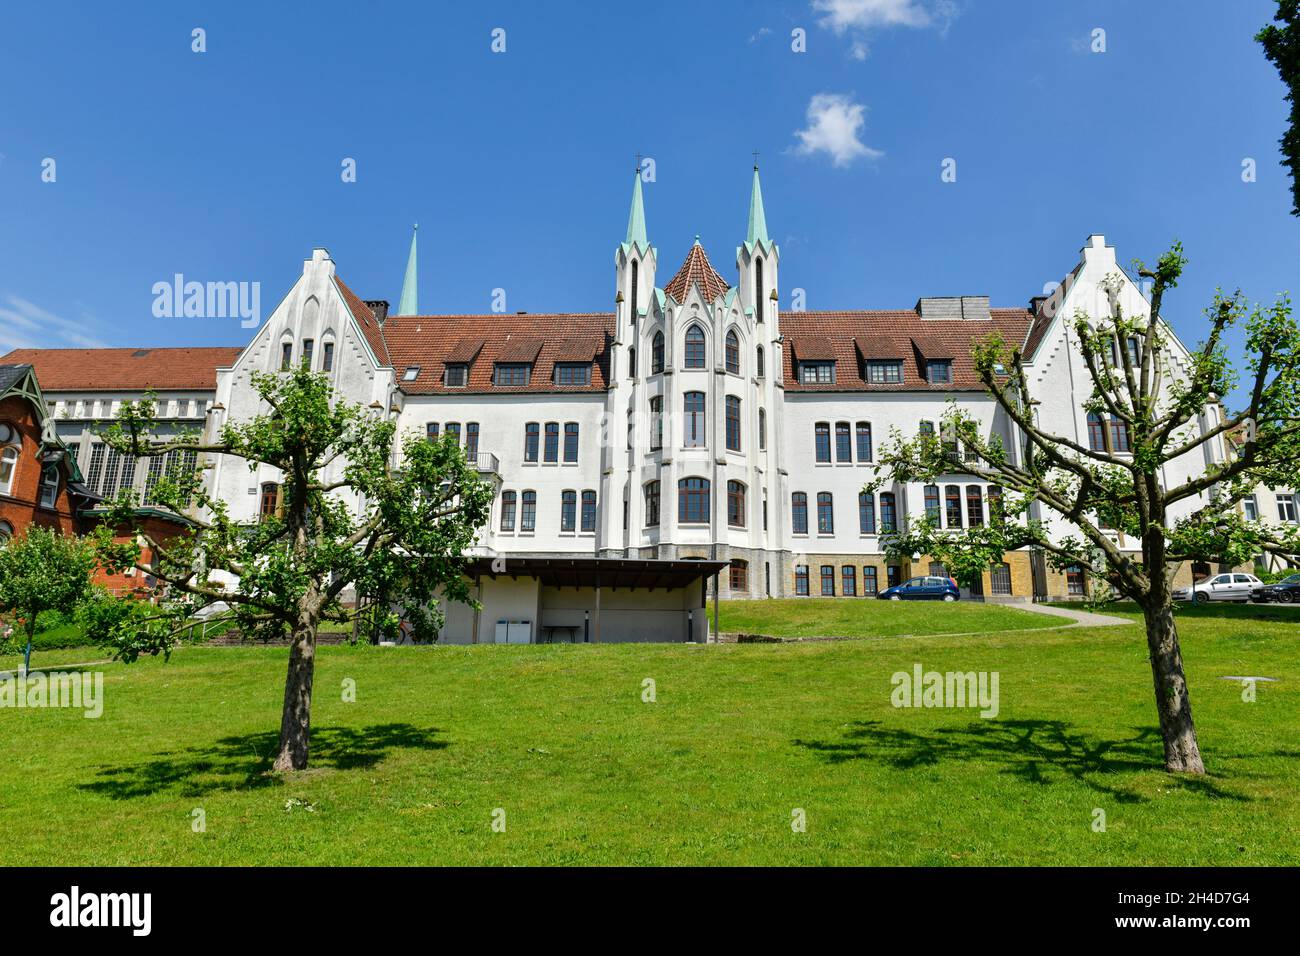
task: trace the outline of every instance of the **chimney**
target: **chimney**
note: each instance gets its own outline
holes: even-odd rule
[[[381,327],[385,323],[388,313],[390,305],[388,300],[364,300],[365,304],[374,314],[378,323]]]

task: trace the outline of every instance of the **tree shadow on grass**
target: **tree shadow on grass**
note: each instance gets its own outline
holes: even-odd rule
[[[794,745],[808,749],[830,764],[866,759],[904,770],[937,765],[943,762],[982,762],[1000,767],[999,772],[1032,784],[1049,785],[1061,774],[1122,803],[1145,802],[1147,797],[1119,785],[1112,777],[1117,774],[1160,770],[1163,766],[1163,749],[1157,728],[1135,728],[1135,737],[1112,741],[1090,739],[1061,720],[976,721],[963,726],[936,728],[923,734],[886,726],[880,721],[855,721],[839,741],[793,740]],[[1251,798],[1224,790],[1207,777],[1178,776],[1178,785],[1208,796],[1245,801]]]
[[[221,738],[212,744],[156,753],[153,758],[134,764],[100,768],[94,781],[77,785],[78,789],[118,799],[135,799],[175,788],[181,796],[198,796],[213,792],[255,789],[282,785],[284,778],[269,773],[279,742],[278,731]],[[406,723],[392,723],[361,728],[325,727],[311,730],[309,772],[313,769],[355,770],[372,768],[395,749],[443,750],[449,744],[437,738],[437,728],[420,729]]]

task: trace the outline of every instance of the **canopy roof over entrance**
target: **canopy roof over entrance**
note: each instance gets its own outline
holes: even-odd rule
[[[605,558],[519,557],[503,555],[497,558],[481,557],[471,558],[467,563],[467,572],[476,577],[536,577],[543,586],[570,587],[648,588],[681,588],[728,568],[728,562],[707,560],[654,560]]]

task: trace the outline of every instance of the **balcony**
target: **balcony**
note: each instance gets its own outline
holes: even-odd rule
[[[496,455],[490,452],[478,452],[476,455],[470,458],[470,463],[479,473],[493,475],[500,475],[499,459]]]

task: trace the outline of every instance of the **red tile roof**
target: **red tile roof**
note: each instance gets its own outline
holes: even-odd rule
[[[230,366],[243,350],[237,347],[205,347],[201,348],[86,348],[18,349],[0,358],[0,362],[33,365],[41,388],[47,392],[79,391],[198,390],[214,390],[216,383],[216,368]]]
[[[691,247],[685,260],[677,273],[663,290],[678,303],[684,302],[691,286],[698,285],[705,300],[711,303],[729,289],[729,285],[712,266],[702,247],[697,243]]]
[[[988,320],[923,320],[915,310],[811,312],[782,312],[781,325],[787,346],[783,351],[785,386],[791,392],[829,391],[948,391],[981,390],[971,355],[973,343],[994,332],[1000,333],[1010,345],[1019,345],[1024,339],[1034,316],[1028,309],[992,309]],[[836,383],[802,384],[795,377],[793,364],[802,358],[823,358],[828,348],[836,362]],[[871,384],[862,379],[860,359],[901,359],[904,364],[902,384]],[[952,382],[931,384],[926,378],[925,361],[930,358],[952,360]]]
[[[381,327],[370,308],[336,274],[334,279],[346,304],[361,328],[363,334],[379,362],[383,365],[393,365],[390,357]]]
[[[576,314],[497,314],[388,317],[382,330],[396,370],[419,366],[419,375],[412,381],[399,381],[403,391],[409,394],[580,392],[604,391],[609,376],[609,349],[614,329],[613,313],[580,313]],[[593,356],[591,383],[585,386],[556,386],[553,382],[554,363],[573,353],[573,343],[590,343]],[[446,387],[443,383],[442,368],[465,339],[482,340],[484,346],[470,365],[466,387]],[[534,355],[531,383],[525,386],[497,386],[492,384],[494,362],[528,361],[520,356]]]

